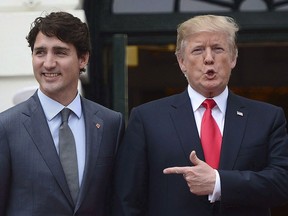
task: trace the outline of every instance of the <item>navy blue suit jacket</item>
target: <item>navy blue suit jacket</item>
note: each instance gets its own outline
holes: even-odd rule
[[[288,142],[286,128],[286,122],[283,110],[278,107],[265,103],[247,99],[229,92],[223,135],[219,173],[221,181],[221,201],[211,204],[206,196],[197,196],[191,193],[182,175],[163,175],[163,169],[175,166],[192,166],[189,157],[192,150],[196,151],[198,157],[205,161],[194,117],[188,92],[184,91],[183,93],[158,100],[137,107],[132,110],[124,138],[123,144],[121,144],[116,165],[114,216],[173,216],[177,215],[184,216],[210,216],[215,215],[240,216],[263,216],[270,215],[270,207],[284,203],[288,200]]]
[[[86,157],[84,173],[78,199],[76,206],[74,206],[57,152],[42,108],[36,92],[30,99],[0,114],[0,216],[58,216],[71,215],[88,216],[97,215],[106,216],[111,208],[111,184],[115,155],[117,148],[122,136],[124,129],[123,119],[121,114],[108,109],[91,101],[81,98],[82,108],[86,130]],[[96,123],[101,126],[96,127]]]

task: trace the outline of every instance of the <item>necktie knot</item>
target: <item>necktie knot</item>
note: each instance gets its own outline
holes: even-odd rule
[[[67,122],[68,122],[68,120],[71,110],[68,108],[63,108],[61,112],[62,123]]]
[[[207,109],[213,109],[213,108],[216,104],[216,102],[212,99],[205,99],[203,103],[201,104]]]

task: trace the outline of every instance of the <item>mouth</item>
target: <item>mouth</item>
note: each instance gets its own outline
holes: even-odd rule
[[[42,73],[43,76],[47,77],[52,78],[56,77],[60,75],[59,73]]]
[[[216,71],[212,69],[210,69],[206,71],[205,74],[209,76],[211,76],[217,73],[216,72]]]

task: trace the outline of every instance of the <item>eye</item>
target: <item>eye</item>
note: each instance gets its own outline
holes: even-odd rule
[[[54,54],[60,57],[63,57],[68,55],[68,49],[64,48],[58,48],[54,49]]]
[[[41,49],[37,49],[33,51],[33,54],[37,56],[41,56],[45,55],[45,51]]]
[[[216,53],[220,53],[224,52],[224,48],[220,47],[216,46],[218,47],[214,47],[213,49],[215,52]]]
[[[199,47],[195,47],[197,48],[193,48],[191,53],[194,55],[199,55],[203,53],[204,49],[205,48]]]
[[[56,55],[66,55],[68,54],[64,51],[58,51],[57,50]]]

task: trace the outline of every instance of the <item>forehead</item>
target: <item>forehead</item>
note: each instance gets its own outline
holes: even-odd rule
[[[228,46],[228,41],[227,43],[228,38],[227,34],[220,32],[211,32],[201,31],[203,32],[198,32],[190,35],[187,37],[186,37],[185,41],[191,44],[200,44],[204,43],[215,44],[220,44],[224,45],[227,44]]]
[[[41,32],[39,32],[36,38],[34,46],[34,50],[36,48],[42,47],[45,48],[62,47],[66,49],[70,49],[73,50],[74,46],[72,44],[68,44],[68,43],[62,41],[55,36],[49,37],[45,35]]]

